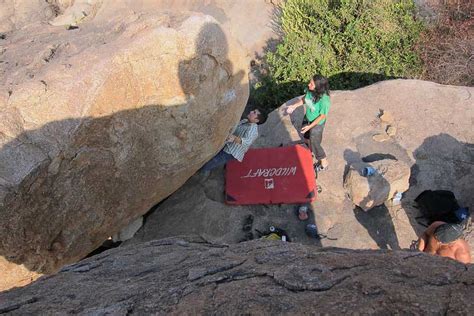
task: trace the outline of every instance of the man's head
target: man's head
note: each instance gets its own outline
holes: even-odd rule
[[[255,110],[250,111],[248,115],[247,114],[247,118],[250,123],[263,124],[266,120],[266,116],[263,112],[258,109],[253,109]]]
[[[433,233],[433,236],[441,243],[442,243],[446,244],[457,240],[461,238],[463,234],[462,228],[460,225],[448,223],[446,223],[437,227]]]

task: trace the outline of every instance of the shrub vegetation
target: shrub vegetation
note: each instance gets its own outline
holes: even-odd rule
[[[437,14],[437,19],[427,27],[421,36],[419,47],[420,54],[423,61],[423,68],[422,79],[436,82],[444,84],[455,85],[474,86],[474,61],[473,57],[474,47],[474,20],[472,15],[474,11],[474,2],[467,0],[448,1],[444,0],[434,7]]]
[[[422,71],[421,59],[415,48],[420,33],[423,29],[423,24],[415,19],[415,6],[412,0],[286,0],[280,5],[277,24],[283,39],[273,52],[268,52],[264,63],[265,72],[261,79],[253,88],[252,95],[254,102],[270,109],[278,106],[290,98],[303,93],[304,86],[313,75],[318,73],[329,77],[331,89],[352,89],[361,87],[383,79],[397,77],[417,77]]]

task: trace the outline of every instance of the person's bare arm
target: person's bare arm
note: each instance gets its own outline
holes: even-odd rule
[[[430,225],[420,237],[418,241],[418,250],[423,251],[424,251],[428,242],[428,240],[433,234],[436,228],[441,225],[445,223],[440,221],[435,221]]]
[[[418,240],[417,247],[418,250],[420,251],[424,251],[425,247],[426,247],[428,235],[427,237],[426,233],[423,233]]]
[[[316,126],[321,121],[326,118],[326,116],[325,114],[321,114],[310,124],[302,127],[301,132],[302,133],[304,134],[305,133],[309,130]]]
[[[456,250],[454,255],[456,260],[457,260],[465,264],[470,264],[471,262],[471,257],[468,244],[464,242],[462,246],[461,246]]]
[[[295,103],[286,107],[286,113],[289,114],[293,113],[295,109],[304,104],[304,96],[300,96]]]

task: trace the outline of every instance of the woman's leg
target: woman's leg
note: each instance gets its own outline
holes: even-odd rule
[[[316,158],[315,157],[315,153],[314,155],[313,150],[311,146],[310,135],[310,131],[309,131],[304,134],[304,142],[307,147],[311,152],[312,160],[313,164],[316,164],[318,162]]]
[[[310,139],[311,131],[309,130],[303,134],[303,139],[305,144],[312,153],[313,164],[317,162],[316,160],[315,162],[315,156],[312,149]],[[305,116],[302,122],[302,126],[309,125],[308,120],[307,122],[306,118]]]
[[[325,124],[321,124],[323,125],[318,125],[312,128],[310,137],[311,147],[316,159],[319,160],[322,166],[325,167],[327,166],[326,154],[322,146],[321,145],[323,133],[324,128]]]

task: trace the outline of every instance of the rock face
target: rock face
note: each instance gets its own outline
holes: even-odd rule
[[[398,193],[403,193],[409,189],[410,168],[406,163],[389,159],[383,159],[370,164],[356,163],[351,165],[344,181],[344,187],[353,203],[366,211],[372,208],[383,204],[394,197]],[[368,176],[361,175],[363,168],[369,166],[375,169],[375,174]]]
[[[200,166],[219,150],[230,130],[238,121],[248,98],[247,59],[241,46],[226,33],[212,17],[201,15],[153,15],[134,14],[99,23],[83,23],[79,29],[69,30],[42,24],[13,33],[2,41],[0,82],[3,88],[0,97],[0,256],[15,264],[22,264],[31,271],[52,272],[64,264],[79,260],[110,236],[181,186]]]
[[[320,248],[276,241],[255,241],[232,245],[210,244],[199,238],[157,240],[131,247],[119,247],[65,268],[56,275],[44,278],[26,287],[0,293],[0,312],[13,315],[38,314],[48,313],[53,314],[121,315],[128,314],[253,314],[258,315],[326,313],[331,314],[469,314],[474,308],[474,270],[472,265],[466,266],[454,261],[417,252],[401,251],[358,251],[334,248]]]
[[[234,1],[224,0],[151,0],[129,1],[103,0],[1,0],[0,4],[0,33],[8,32],[20,29],[32,23],[39,22],[59,26],[80,25],[91,20],[103,22],[119,16],[126,16],[132,13],[143,14],[165,12],[177,14],[187,11],[202,13],[213,17],[235,38],[239,40],[251,58],[255,58],[257,54],[262,54],[268,41],[278,37],[274,32],[274,23],[275,7],[278,3],[277,1],[259,0]]]
[[[8,32],[17,29],[21,28],[33,21],[46,21],[54,18],[57,14],[55,6],[49,3],[51,1],[33,0],[2,0],[0,3],[0,33]]]
[[[328,156],[330,168],[318,175],[317,182],[323,189],[313,204],[310,220],[306,222],[298,221],[294,211],[295,205],[273,205],[231,206],[224,203],[225,180],[222,170],[215,170],[207,181],[199,182],[192,178],[181,188],[159,206],[154,213],[148,215],[144,226],[134,238],[138,242],[192,232],[217,242],[237,242],[245,237],[242,225],[245,217],[251,214],[255,217],[252,232],[263,231],[272,225],[285,229],[293,240],[302,243],[356,249],[394,249],[407,248],[425,229],[415,218],[421,214],[413,206],[414,198],[424,190],[444,189],[453,191],[460,204],[472,208],[474,204],[474,182],[471,177],[474,172],[474,131],[471,126],[474,119],[474,88],[447,86],[416,80],[391,80],[353,91],[331,91],[332,103],[323,137],[323,146]],[[343,187],[343,179],[350,165],[364,161],[374,161],[394,158],[410,166],[409,188],[403,195],[400,205],[382,205],[366,212],[353,204]],[[259,137],[255,143],[257,147],[276,147],[300,141],[299,133],[303,114],[302,109],[295,111],[292,116],[283,115],[281,109],[271,113],[266,123],[259,127]],[[371,139],[374,134],[385,133],[386,126],[379,118],[381,108],[393,114],[392,125],[398,129],[396,135],[384,142],[376,142]],[[306,223],[315,223],[320,233],[327,235],[328,239],[316,240],[308,238],[303,231]],[[441,115],[447,104],[450,104],[448,116]],[[474,251],[474,238],[467,236],[469,244]]]

